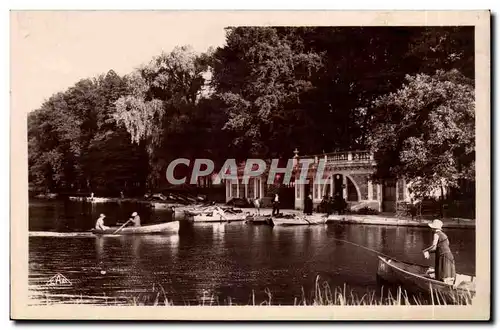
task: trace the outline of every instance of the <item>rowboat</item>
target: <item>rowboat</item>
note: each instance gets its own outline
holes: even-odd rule
[[[258,225],[272,225],[272,220],[271,215],[248,215],[245,221],[247,224]]]
[[[158,224],[146,225],[138,227],[125,227],[118,231],[115,235],[136,235],[145,234],[168,233],[178,233],[180,226],[180,221],[173,221],[171,222],[162,223]],[[92,232],[97,235],[105,235],[114,234],[120,227],[116,226],[105,230],[101,230],[93,229]]]
[[[198,214],[193,216],[193,221],[196,222],[226,222],[239,221],[243,221],[247,218],[247,214],[241,213],[229,213],[225,212],[222,214],[217,214],[213,212],[209,212],[211,213],[206,213]]]
[[[432,268],[427,267],[420,265],[402,262],[380,256],[378,256],[379,260],[377,274],[378,278],[393,284],[399,285],[411,292],[423,292],[430,295],[434,294],[450,302],[457,302],[472,298],[475,294],[475,277],[470,275],[456,274],[455,283],[451,284],[436,280],[433,278]]]
[[[286,218],[272,217],[272,224],[275,226],[303,226],[318,225],[325,224],[327,219],[326,217],[316,216],[297,216],[293,218]]]

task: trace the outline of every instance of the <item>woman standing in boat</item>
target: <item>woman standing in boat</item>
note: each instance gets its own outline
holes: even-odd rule
[[[423,251],[425,258],[429,260],[429,252],[435,253],[435,279],[446,283],[453,284],[456,275],[454,258],[449,246],[449,240],[446,234],[442,230],[443,222],[436,219],[428,226],[434,230],[433,244],[424,250]]]

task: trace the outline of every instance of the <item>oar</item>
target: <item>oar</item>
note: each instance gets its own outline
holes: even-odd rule
[[[122,225],[122,226],[112,233],[113,234],[115,234],[128,224],[132,219],[129,219],[129,220]]]

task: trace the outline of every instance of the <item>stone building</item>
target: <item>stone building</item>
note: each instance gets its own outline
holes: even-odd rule
[[[281,186],[280,194],[284,194],[291,189],[291,207],[298,209],[303,209],[305,196],[312,194],[314,207],[320,204],[324,196],[334,196],[339,192],[352,210],[368,207],[380,212],[396,212],[398,202],[410,202],[410,196],[406,182],[402,180],[389,180],[382,183],[372,181],[372,175],[375,171],[375,162],[371,153],[367,151],[353,151],[337,152],[318,155],[299,156],[297,149],[293,158],[294,168],[291,183]],[[226,180],[226,202],[234,198],[241,198],[251,200],[258,198],[271,197],[271,187],[266,183],[268,170],[261,177],[250,178],[248,184],[242,182],[244,164],[239,164],[238,169],[238,180]],[[314,163],[309,165],[309,170],[307,174],[308,183],[298,183],[300,172],[300,159],[313,159]],[[316,176],[321,159],[325,160],[325,165],[323,178],[326,182],[322,183],[318,182]]]
[[[310,165],[307,177],[310,182],[303,184],[295,183],[295,209],[303,209],[305,196],[312,194],[314,206],[318,205],[325,196],[334,196],[339,192],[349,205],[350,209],[354,210],[366,207],[382,212],[395,212],[397,203],[402,201],[409,202],[410,198],[407,185],[404,180],[393,180],[377,183],[372,180],[372,175],[375,171],[375,162],[371,153],[367,151],[354,151],[338,152],[308,156],[299,156],[296,149],[294,160],[297,165],[300,159],[314,159],[314,163]],[[318,183],[316,176],[318,165],[322,158],[325,163],[323,179],[327,183]],[[297,171],[294,178],[298,177]]]

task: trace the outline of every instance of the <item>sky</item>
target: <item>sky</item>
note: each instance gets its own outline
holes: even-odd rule
[[[198,52],[204,52],[211,46],[215,47],[223,45],[225,40],[224,24],[203,16],[203,24],[192,24],[197,17],[191,13],[189,17],[179,12],[92,12],[61,12],[16,12],[11,14],[11,94],[15,107],[24,113],[32,111],[40,107],[44,101],[56,92],[63,91],[82,79],[99,75],[112,69],[120,75],[127,74],[140,65],[148,62],[154,56],[164,51],[169,52],[176,46],[190,45]]]

